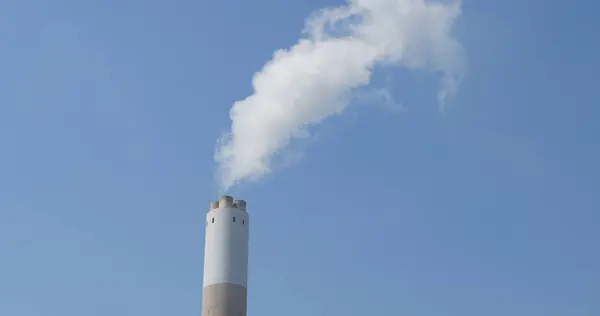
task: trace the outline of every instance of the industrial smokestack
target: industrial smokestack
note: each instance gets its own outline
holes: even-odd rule
[[[235,200],[230,196],[222,196],[219,200],[211,203],[206,219],[206,229],[202,307],[202,316],[246,316],[247,306],[248,244],[249,238],[249,218],[246,209],[246,202],[242,200]]]

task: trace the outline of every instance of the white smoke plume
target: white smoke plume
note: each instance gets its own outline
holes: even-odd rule
[[[453,24],[461,12],[459,1],[449,2],[422,0],[349,0],[345,6],[320,10],[307,20],[303,37],[289,49],[276,51],[272,59],[253,78],[254,94],[234,103],[230,113],[232,123],[231,130],[220,142],[214,158],[219,165],[218,179],[222,189],[226,190],[239,181],[256,179],[270,172],[273,156],[286,148],[292,139],[308,136],[307,127],[319,123],[328,117],[342,112],[348,103],[349,95],[353,89],[369,84],[373,66],[378,64],[439,72],[442,76],[442,85],[437,98],[441,103],[455,92],[463,74],[464,54],[462,46],[451,35]]]

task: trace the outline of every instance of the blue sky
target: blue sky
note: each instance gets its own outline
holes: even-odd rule
[[[356,102],[344,113],[311,130],[314,137],[291,146],[297,161],[255,183],[236,186],[230,194],[247,200],[252,219],[248,315],[528,315],[600,315],[599,229],[600,150],[597,139],[600,91],[597,87],[600,47],[597,37],[599,5],[594,1],[465,1],[455,34],[468,52],[468,73],[458,92],[441,114],[435,100],[440,78],[430,74],[396,69],[376,69],[372,88],[386,88],[407,110],[395,111],[371,102]],[[251,78],[273,54],[274,50],[295,44],[307,15],[318,8],[342,5],[342,1],[178,1],[176,5],[162,1],[8,1],[3,2],[0,18],[0,314],[13,316],[130,315],[196,315],[200,314],[205,215],[210,201],[218,196],[213,157],[217,139],[230,127],[228,112],[233,102],[251,94]]]

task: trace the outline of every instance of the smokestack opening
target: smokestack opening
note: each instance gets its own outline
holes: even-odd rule
[[[233,207],[239,209],[243,211],[246,211],[246,201],[244,200],[234,200],[233,203]]]
[[[209,211],[211,211],[215,210],[219,208],[235,208],[244,211],[246,211],[246,205],[247,205],[245,200],[233,200],[232,196],[225,195],[221,196],[219,200],[210,202]]]
[[[218,207],[221,208],[229,208],[233,207],[233,198],[230,196],[224,195],[219,199],[219,203]]]

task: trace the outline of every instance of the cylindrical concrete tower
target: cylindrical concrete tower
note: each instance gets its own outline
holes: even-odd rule
[[[229,196],[223,196],[217,201],[211,203],[209,212],[206,217],[206,229],[202,307],[202,316],[246,316],[247,304],[247,282],[248,260],[249,228],[249,219],[246,209],[246,202],[242,200],[234,200]]]

